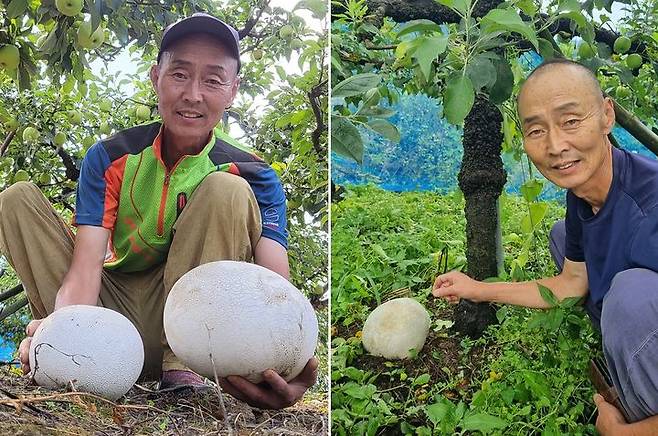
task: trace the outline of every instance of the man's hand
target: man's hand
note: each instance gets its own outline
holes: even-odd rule
[[[605,401],[604,397],[599,394],[595,394],[593,398],[594,401],[598,410],[598,415],[596,423],[596,427],[599,433],[603,436],[612,436],[624,434],[624,426],[626,423],[622,414],[616,407]]]
[[[314,385],[317,379],[318,359],[311,358],[301,373],[293,379],[287,382],[273,370],[267,370],[263,372],[264,380],[261,384],[254,384],[242,377],[234,376],[219,379],[219,383],[224,391],[254,407],[265,409],[281,409],[292,405],[301,399],[308,388]]]
[[[483,300],[482,283],[472,279],[463,273],[456,271],[453,271],[436,277],[432,292],[435,297],[442,297],[454,304],[458,303],[461,298],[469,299],[475,302],[479,302]]]
[[[21,368],[24,374],[28,374],[31,369],[29,365],[29,351],[33,335],[36,330],[43,320],[41,319],[38,319],[30,321],[26,328],[26,333],[27,337],[22,340],[19,346],[19,357],[21,364]]]

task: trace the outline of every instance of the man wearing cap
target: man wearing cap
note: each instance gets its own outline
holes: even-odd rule
[[[163,121],[130,128],[94,144],[85,155],[78,185],[74,222],[78,229],[75,237],[34,184],[18,182],[0,194],[0,248],[16,271],[25,288],[33,318],[19,351],[24,370],[29,371],[28,353],[30,338],[43,317],[62,307],[75,304],[101,305],[118,311],[128,317],[141,333],[145,348],[144,379],[160,379],[160,389],[203,385],[203,379],[184,366],[169,349],[163,335],[162,316],[167,293],[182,275],[197,265],[218,260],[252,261],[288,278],[287,240],[285,196],[278,177],[267,164],[226,135],[214,129],[237,94],[239,83],[239,35],[231,26],[207,14],[197,13],[168,27],[163,34],[157,65],[152,66],[150,77],[158,98],[158,109]],[[220,380],[222,387],[236,397],[260,408],[282,408],[295,403],[316,380],[317,359],[311,359],[302,374],[288,383],[272,370],[264,371],[265,384],[255,385],[238,376]]]

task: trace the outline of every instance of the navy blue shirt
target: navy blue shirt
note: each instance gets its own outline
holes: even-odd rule
[[[596,215],[592,213],[591,205],[574,195],[571,191],[567,191],[566,234],[565,258],[575,262],[586,262],[589,286],[588,307],[596,310],[597,319],[601,315],[602,301],[610,286],[612,279],[618,272],[632,268],[645,268],[658,272],[658,161],[612,147],[613,177],[610,191],[603,206]]]

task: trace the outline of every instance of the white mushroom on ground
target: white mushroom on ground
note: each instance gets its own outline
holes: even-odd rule
[[[417,352],[422,349],[429,331],[430,318],[424,307],[418,302],[411,298],[397,298],[384,303],[376,308],[368,317],[362,330],[362,342],[365,349],[371,354],[389,359],[402,359],[410,357],[410,350],[413,349]]]
[[[135,326],[123,315],[113,310],[96,306],[74,305],[61,308],[45,318],[35,332],[29,351],[29,361],[33,377],[38,385],[53,388],[64,387],[72,383],[75,390],[97,394],[111,400],[115,400],[127,393],[137,380],[142,370],[144,359],[144,349],[142,340]]]
[[[241,375],[255,383],[262,381],[262,372],[272,368],[288,381],[300,373],[314,353],[318,336],[318,324],[314,309],[304,295],[283,277],[263,267],[246,262],[220,261],[198,266],[181,277],[172,288],[166,302],[164,312],[164,325],[167,341],[173,352],[186,366],[210,379],[214,378],[213,361],[218,377]]]

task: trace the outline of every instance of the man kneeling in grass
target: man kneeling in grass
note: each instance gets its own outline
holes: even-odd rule
[[[488,301],[537,308],[549,308],[539,293],[538,283],[550,288],[557,298],[586,297],[586,308],[594,326],[602,333],[604,353],[614,384],[631,421],[627,423],[620,411],[597,394],[594,398],[599,413],[596,426],[602,435],[657,435],[658,430],[658,162],[613,147],[608,138],[616,120],[612,100],[604,97],[596,77],[585,67],[567,60],[552,60],[542,64],[529,76],[519,92],[518,107],[526,153],[543,175],[553,183],[568,190],[566,219],[557,223],[551,231],[551,251],[561,271],[558,275],[533,282],[501,283],[478,282],[459,272],[452,272],[436,277],[433,294],[455,303],[464,298],[478,302]]]

